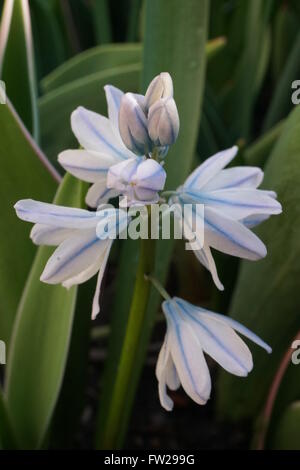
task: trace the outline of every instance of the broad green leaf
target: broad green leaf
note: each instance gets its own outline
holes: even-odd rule
[[[0,181],[1,206],[0,211],[1,224],[0,241],[0,295],[1,299],[0,308],[0,338],[8,344],[17,306],[36,250],[29,239],[30,226],[26,226],[16,217],[13,206],[19,199],[32,197],[41,200],[50,200],[53,196],[60,177],[37,146],[26,129],[8,100],[7,105],[0,105],[0,126],[1,130],[0,149],[1,168]]]
[[[273,439],[270,443],[270,448],[277,450],[300,450],[300,441],[299,437],[300,433],[300,402],[298,401],[289,405],[284,412],[281,417],[276,427]]]
[[[137,64],[108,69],[103,72],[94,73],[74,81],[67,85],[62,86],[46,95],[40,99],[39,103],[41,126],[41,137],[42,147],[52,161],[56,163],[57,155],[60,151],[69,148],[76,147],[76,140],[71,130],[70,123],[70,116],[73,110],[78,106],[84,106],[92,110],[100,113],[106,115],[107,107],[103,86],[109,83],[125,91],[131,90],[136,91],[138,87],[141,66]]]
[[[281,134],[285,124],[285,121],[283,120],[255,141],[245,150],[244,155],[245,161],[247,165],[258,166],[262,168],[265,164],[267,160],[270,155],[272,150],[278,139]]]
[[[285,65],[282,71],[271,101],[264,123],[263,128],[264,131],[268,130],[272,127],[279,121],[287,115],[289,111],[293,106],[291,99],[291,96],[293,91],[291,87],[293,81],[299,77],[300,69],[300,61],[299,57],[300,45],[300,33],[298,33]]]
[[[6,0],[1,20],[0,31],[0,78],[6,82],[6,92],[26,126],[37,141],[38,138],[38,116],[36,99],[37,95],[36,82],[34,66],[34,58],[31,29],[31,25],[29,7],[27,0]]]
[[[289,117],[265,167],[264,187],[276,191],[284,212],[278,216],[274,216],[259,226],[256,232],[266,245],[268,250],[266,258],[257,262],[243,261],[230,311],[232,316],[260,336],[274,348],[271,357],[261,349],[251,346],[254,352],[254,369],[246,380],[242,380],[225,373],[221,374],[219,385],[219,409],[222,414],[232,418],[253,417],[260,411],[279,363],[284,353],[290,345],[296,332],[300,329],[299,307],[300,303],[299,279],[300,271],[299,265],[300,247],[299,239],[300,225],[300,189],[299,185],[300,175],[300,107],[296,107]]]
[[[30,449],[38,448],[42,443],[49,425],[60,389],[67,359],[72,328],[77,289],[75,286],[68,290],[60,285],[48,285],[40,281],[40,276],[53,248],[43,246],[38,249],[19,305],[16,321],[14,327],[7,366],[5,388],[8,410],[21,448]],[[80,207],[82,199],[82,186],[80,181],[66,174],[54,200],[56,204]],[[20,230],[25,229],[25,222]]]
[[[45,93],[52,91],[60,86],[68,84],[73,81],[94,73],[104,72],[105,70],[125,65],[135,64],[141,61],[142,55],[142,48],[140,44],[109,44],[111,45],[98,46],[83,52],[70,59],[52,72],[43,79],[41,83],[42,88]]]
[[[147,0],[146,5],[146,23],[144,53],[143,92],[153,77],[163,71],[168,71],[172,76],[174,83],[175,98],[179,111],[181,127],[178,140],[166,158],[167,184],[168,189],[173,189],[182,183],[191,167],[194,156],[201,109],[205,67],[205,47],[209,2],[205,0],[192,0],[187,3],[180,0],[166,0],[162,3],[158,0]],[[127,322],[128,309],[133,289],[134,276],[138,254],[138,244],[130,240],[124,244],[119,278],[116,289],[117,295],[114,310],[110,349],[104,381],[104,386],[98,424],[97,446],[100,446],[105,434],[105,425],[110,400],[114,386],[114,381]],[[122,445],[126,431],[133,401],[154,319],[158,306],[158,297],[156,293],[152,292],[147,318],[140,340],[140,346],[135,369],[128,394],[128,401],[124,410],[123,421],[120,429],[118,445]],[[157,275],[162,281],[166,277],[168,265],[174,244],[168,240],[158,242],[157,265]],[[155,377],[153,379],[153,392],[156,393]]]

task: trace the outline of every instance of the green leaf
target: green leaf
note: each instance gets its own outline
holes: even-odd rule
[[[299,266],[300,246],[299,240],[300,224],[300,166],[299,162],[300,148],[300,107],[296,107],[286,122],[281,136],[275,146],[265,168],[264,188],[276,191],[284,212],[278,216],[274,216],[259,226],[256,232],[266,245],[268,250],[266,258],[257,262],[243,261],[231,307],[231,315],[260,336],[274,348],[271,357],[261,349],[251,346],[254,352],[254,369],[245,381],[222,372],[219,384],[219,409],[222,414],[231,418],[254,417],[262,406],[271,382],[283,354],[290,345],[295,334],[300,329],[299,308],[300,300],[299,281],[300,270]]]
[[[60,29],[58,20],[55,14],[55,4],[53,0],[31,0],[30,5],[30,10],[32,21],[32,25],[36,62],[36,66],[38,78],[41,78],[60,65],[65,60],[66,54],[66,49],[62,32]]]
[[[16,448],[16,443],[14,434],[12,430],[11,424],[8,416],[7,409],[3,394],[0,388],[0,449],[10,450]]]
[[[277,450],[300,450],[300,442],[299,438],[300,430],[300,402],[298,401],[289,405],[284,412],[281,417],[276,427],[275,434],[270,444],[270,448]]]
[[[293,106],[291,99],[292,91],[293,91],[291,87],[292,83],[300,74],[300,62],[299,58],[300,42],[300,33],[298,33],[293,46],[288,57],[286,64],[282,71],[274,93],[273,94],[272,100],[265,119],[263,127],[263,131],[269,130],[272,127],[279,121],[286,116]]]
[[[105,70],[125,65],[135,64],[141,61],[142,55],[142,48],[140,44],[111,44],[104,46],[98,46],[81,53],[72,58],[56,69],[42,80],[41,84],[43,91],[47,93],[61,86],[94,73],[104,72]]]
[[[34,66],[34,58],[30,14],[27,0],[6,0],[1,20],[0,31],[0,72],[1,78],[6,84],[6,93],[14,105],[28,129],[35,139],[38,140],[38,113],[36,100],[37,96],[36,80]]]
[[[273,148],[281,134],[284,128],[285,121],[283,120],[255,141],[245,150],[244,155],[245,161],[247,165],[259,166],[259,167],[263,168],[267,160],[270,155]]]
[[[0,105],[0,126],[1,130],[0,149],[1,168],[0,179],[0,191],[1,201],[0,216],[1,220],[0,245],[0,295],[1,299],[0,316],[0,339],[4,340],[8,346],[11,331],[17,307],[34,255],[35,249],[29,238],[30,226],[25,226],[16,216],[12,206],[20,199],[30,197],[46,201],[52,198],[60,177],[37,146],[24,126],[9,101],[4,105]]]
[[[41,446],[50,422],[60,389],[65,368],[69,347],[75,306],[77,287],[73,287],[68,290],[60,285],[48,285],[40,282],[40,276],[49,257],[53,251],[53,247],[43,247],[38,248],[19,306],[13,332],[6,373],[6,385],[5,389],[8,409],[21,448],[34,449]],[[55,204],[80,207],[82,199],[82,184],[70,175],[66,175],[54,200]],[[25,223],[19,230],[25,229]]]
[[[42,147],[53,162],[56,162],[57,154],[61,151],[67,148],[71,148],[76,146],[76,140],[72,133],[70,125],[70,116],[73,110],[78,106],[84,106],[105,115],[107,107],[103,86],[109,83],[126,91],[130,90],[137,91],[138,87],[140,72],[140,64],[132,65],[122,66],[91,74],[60,87],[47,94],[40,99],[39,103],[41,126],[41,137]]]
[[[209,2],[205,0],[191,0],[187,3],[180,0],[166,0],[162,3],[158,0],[148,0],[146,4],[146,24],[144,54],[143,91],[153,78],[162,71],[168,71],[174,80],[175,99],[178,107],[180,118],[180,132],[178,140],[169,153],[166,159],[167,187],[173,189],[183,182],[191,167],[194,155],[199,124],[204,83],[205,63],[205,50]],[[108,410],[126,327],[128,311],[133,289],[133,282],[138,254],[138,244],[129,239],[124,245],[119,277],[116,289],[117,295],[114,310],[109,356],[104,381],[104,386],[98,424],[97,446],[101,445]],[[126,408],[124,412],[122,428],[119,437],[120,446],[125,435],[137,385],[142,367],[154,317],[158,307],[158,297],[156,293],[152,292],[147,319],[140,340],[139,351],[136,362],[136,368],[133,375]],[[159,241],[156,260],[157,264],[157,270],[156,274],[162,281],[166,278],[168,267],[174,244],[172,240]],[[156,394],[155,378],[153,376],[153,390]]]
[[[94,30],[97,44],[103,44],[112,42],[112,36],[110,14],[109,9],[108,0],[94,0],[92,7],[92,16],[94,24]]]

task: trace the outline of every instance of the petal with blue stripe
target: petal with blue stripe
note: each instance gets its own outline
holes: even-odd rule
[[[184,321],[181,316],[176,305],[172,305],[172,301],[165,301],[163,304],[163,309],[168,321],[170,340],[169,338],[171,354],[173,360],[182,386],[188,395],[197,403],[202,405],[206,403],[210,396],[211,388],[211,381],[209,371],[203,353],[201,346],[197,337],[188,322]]]
[[[78,275],[95,263],[95,259],[99,258],[105,250],[108,242],[107,240],[99,240],[95,230],[89,230],[88,232],[78,233],[67,239],[60,244],[48,261],[44,270],[41,276],[41,281],[52,284],[62,283]]]
[[[87,210],[62,206],[27,199],[25,200],[21,200],[16,203],[14,207],[19,218],[28,222],[54,226],[53,227],[82,229],[96,227],[98,220],[96,214]]]
[[[255,189],[261,184],[264,175],[262,169],[255,167],[235,167],[222,170],[211,180],[203,187],[203,191],[211,191],[221,189],[246,187]]]
[[[184,188],[190,188],[201,189],[219,173],[236,155],[238,151],[238,147],[235,146],[231,148],[218,153],[204,161],[199,167],[197,167],[187,179],[184,184]]]
[[[105,154],[101,154],[96,152],[83,150],[66,150],[58,155],[58,161],[65,170],[74,176],[84,181],[93,183],[100,180],[105,182],[108,169],[119,161],[113,155]]]
[[[74,234],[74,229],[63,228],[46,225],[40,224],[35,224],[31,230],[30,237],[35,245],[40,245],[57,246],[67,238]]]

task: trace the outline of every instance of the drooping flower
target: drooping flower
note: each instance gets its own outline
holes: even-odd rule
[[[104,203],[110,198],[116,195],[114,191],[107,188],[106,181],[108,171],[111,166],[116,164],[136,157],[124,144],[119,131],[119,112],[121,100],[124,93],[116,87],[109,85],[105,85],[105,90],[108,107],[108,118],[88,110],[83,107],[79,107],[71,114],[71,124],[72,130],[82,148],[84,149],[70,150],[66,150],[59,154],[58,160],[65,170],[81,180],[93,183],[88,192],[86,198],[86,203],[91,207],[96,208],[100,203]]]
[[[136,204],[144,204],[145,205],[155,203],[159,200],[159,196],[158,191],[161,191],[164,187],[166,177],[166,173],[161,165],[153,159],[144,159],[133,159],[113,165],[109,170],[107,178],[107,187],[113,189],[126,197],[126,203],[128,206]]]
[[[38,245],[58,246],[48,261],[40,278],[44,282],[50,284],[60,284],[68,288],[75,285],[84,283],[98,272],[98,277],[92,311],[93,320],[99,312],[99,297],[101,284],[112,243],[114,239],[127,227],[128,221],[127,213],[123,210],[112,208],[105,208],[96,212],[76,208],[72,208],[45,203],[28,199],[21,200],[15,204],[15,209],[18,216],[22,220],[34,223],[30,236],[33,242]]]
[[[272,214],[281,214],[281,204],[276,199],[276,192],[257,189],[263,179],[263,172],[257,167],[234,167],[227,169],[223,169],[236,155],[238,148],[232,147],[211,157],[193,171],[184,183],[169,200],[170,204],[178,203],[182,206],[192,204],[193,217],[203,217],[203,208],[204,212],[203,226],[204,230],[204,241],[203,245],[195,243],[191,245],[198,259],[211,273],[217,287],[222,290],[223,288],[218,276],[214,260],[211,251],[211,247],[230,255],[251,260],[257,260],[266,256],[266,248],[262,241],[249,229],[265,220]],[[184,229],[191,234],[192,230],[190,217],[184,217],[182,222]],[[203,238],[199,234],[199,239]]]
[[[256,335],[236,321],[228,317],[197,307],[182,299],[176,297],[163,302],[162,307],[167,320],[167,332],[157,361],[156,374],[158,380],[160,401],[162,406],[169,411],[173,409],[173,402],[167,393],[167,387],[171,390],[177,390],[181,384],[186,393],[197,403],[203,405],[210,398],[211,388],[211,380],[209,370],[203,353],[208,354],[228,372],[241,377],[247,376],[253,367],[252,355],[248,347],[236,333],[238,332],[263,348],[269,353],[273,350]]]

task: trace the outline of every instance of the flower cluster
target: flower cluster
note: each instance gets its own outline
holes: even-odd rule
[[[173,84],[169,73],[162,73],[150,83],[145,95],[126,93],[110,85],[105,86],[108,109],[108,118],[80,107],[73,112],[71,118],[72,129],[81,147],[77,150],[65,150],[57,158],[65,170],[76,177],[92,184],[86,195],[86,204],[97,211],[64,207],[30,200],[19,201],[15,206],[18,217],[35,224],[31,232],[32,241],[39,245],[57,245],[42,274],[41,281],[52,284],[61,283],[66,287],[84,282],[98,273],[98,280],[93,304],[92,318],[99,312],[98,302],[101,282],[112,243],[112,238],[107,226],[112,227],[116,236],[125,231],[130,223],[125,209],[106,208],[105,203],[114,196],[125,196],[120,206],[147,205],[159,202],[166,178],[163,162],[169,148],[176,140],[179,130],[179,118],[173,95]],[[217,287],[223,289],[210,248],[235,256],[251,260],[263,258],[266,254],[266,248],[262,242],[250,229],[270,216],[281,212],[281,206],[274,192],[257,189],[263,178],[263,171],[253,167],[239,167],[225,168],[237,154],[238,148],[234,146],[211,157],[198,167],[177,190],[173,191],[168,203],[190,207],[179,220],[187,240],[195,239],[191,245],[197,258],[210,272]],[[271,353],[271,348],[251,332],[230,318],[204,310],[178,298],[167,298],[162,306],[167,322],[167,332],[158,360],[156,373],[159,384],[159,394],[162,406],[169,411],[174,406],[166,391],[166,386],[175,391],[181,384],[189,396],[199,404],[205,404],[209,397],[211,386],[210,375],[202,352],[207,353],[229,372],[241,376],[246,376],[253,366],[251,353],[246,345],[234,331],[239,332]],[[204,235],[193,232],[193,222],[195,218],[201,219]]]

